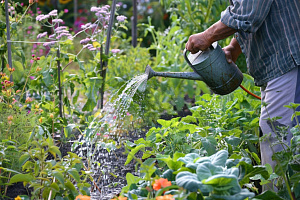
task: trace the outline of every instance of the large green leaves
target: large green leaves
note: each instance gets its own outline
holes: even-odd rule
[[[203,184],[202,183],[198,178],[196,174],[190,172],[184,171],[185,172],[180,172],[176,177],[176,183],[177,185],[182,187],[188,190],[188,191],[195,192],[199,189],[203,192],[209,192],[212,190],[211,187],[207,186]]]

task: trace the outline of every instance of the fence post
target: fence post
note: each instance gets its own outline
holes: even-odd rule
[[[109,21],[107,33],[107,37],[105,47],[105,55],[108,55],[109,53],[110,43],[112,28],[113,24],[114,26],[114,21],[116,6],[116,0],[113,0],[111,8],[110,18]],[[105,83],[106,73],[107,61],[104,61],[104,65],[102,72],[102,85],[100,91],[101,100],[100,104],[102,110],[103,107],[104,93],[105,87]]]
[[[12,68],[12,59],[11,48],[10,31],[9,12],[8,14],[8,0],[5,0],[5,7],[6,23],[6,27],[7,33],[6,31],[7,37],[7,45],[8,59],[8,63],[10,68]],[[11,73],[10,76],[10,81],[13,81],[13,78]]]
[[[137,0],[133,0],[133,10],[132,25],[132,46],[135,47],[137,46]]]

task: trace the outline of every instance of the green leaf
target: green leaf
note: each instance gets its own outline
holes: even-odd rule
[[[238,186],[237,177],[234,175],[229,175],[220,174],[209,177],[209,178],[202,181],[203,184],[213,185],[215,187],[221,187],[225,190],[227,190],[235,186]],[[234,184],[231,183],[234,182]]]
[[[166,128],[170,127],[172,122],[170,121],[165,120],[161,119],[158,119],[157,122],[162,125],[162,126]]]
[[[53,172],[53,176],[64,186],[65,186],[65,182],[64,177],[62,173],[56,170],[54,171]]]
[[[211,159],[212,164],[219,166],[225,166],[228,156],[228,151],[224,150],[221,150],[219,151],[213,155],[212,154],[209,158]]]
[[[67,127],[64,128],[65,137],[67,138],[71,135],[72,131],[76,125],[74,124],[68,124]]]
[[[61,153],[59,149],[59,147],[55,146],[51,146],[49,147],[49,151],[56,159],[56,153],[61,159]]]
[[[70,169],[67,171],[77,182],[80,182],[80,177],[78,171],[74,168]]]
[[[174,181],[174,177],[173,172],[175,172],[171,169],[169,169],[164,172],[163,173],[161,176],[163,178],[169,179],[167,180],[169,181]]]
[[[46,71],[42,72],[43,78],[43,80],[46,86],[49,87],[52,85],[53,85],[53,77],[51,75],[53,71],[51,70],[53,69],[47,69],[49,70],[44,70]]]
[[[140,177],[136,176],[132,175],[134,174],[128,173],[127,172],[126,177],[127,185],[130,186],[131,184],[135,184],[139,182],[141,180],[142,180]]]
[[[140,150],[145,148],[145,146],[146,145],[142,144],[138,146],[137,145],[134,149],[133,148],[129,154],[128,153],[127,159],[124,165],[125,165],[129,164],[134,157],[135,154]]]
[[[181,172],[176,175],[176,184],[179,186],[184,188],[188,190],[188,191],[195,192],[199,189],[200,189],[202,193],[207,193],[211,191],[212,191],[212,187],[207,185],[205,185],[200,181],[198,179],[196,174],[189,172],[183,171],[185,172]]]
[[[26,153],[22,155],[19,159],[19,166],[23,166],[29,159],[30,158],[30,154],[28,153]]]
[[[73,195],[78,195],[78,192],[73,184],[68,180],[67,180],[65,184],[65,187],[71,191]]]
[[[196,153],[188,153],[190,154],[186,154],[185,157],[182,157],[178,158],[178,161],[180,161],[186,164],[190,163],[194,163],[194,161],[195,159],[200,157],[200,155]]]
[[[60,190],[58,184],[55,182],[54,182],[49,186],[53,189],[57,191],[55,192],[58,192]]]
[[[225,137],[225,141],[229,144],[235,146],[235,147],[239,145],[241,141],[241,139],[232,135],[228,137]]]
[[[198,180],[202,181],[202,180],[210,178],[211,176],[223,173],[223,168],[220,166],[213,165],[213,164],[208,162],[204,162],[204,163],[199,164],[196,170],[197,175],[198,179]]]
[[[256,200],[260,199],[265,200],[284,200],[284,199],[278,196],[275,192],[271,191],[265,191],[267,192],[263,192],[263,193],[256,196],[251,200]]]
[[[30,182],[34,180],[34,177],[28,174],[17,174],[15,175],[10,179],[9,184],[12,184],[18,182]]]
[[[188,191],[195,192],[199,189],[202,184],[198,179],[196,174],[189,172],[181,172],[177,174],[176,179],[176,184],[179,186],[184,188],[188,190]]]
[[[12,62],[14,69],[15,67],[15,70],[13,74],[13,78],[14,82],[20,82],[24,76],[24,69],[22,63],[18,61],[13,61],[13,64]]]
[[[217,142],[213,136],[209,136],[204,138],[203,136],[201,139],[202,144],[205,150],[207,151],[208,155],[211,155],[215,153],[216,151]]]

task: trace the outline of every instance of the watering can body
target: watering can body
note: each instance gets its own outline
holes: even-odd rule
[[[194,71],[196,73],[200,75],[205,83],[209,86],[212,91],[217,94],[224,95],[228,94],[235,90],[240,85],[243,80],[243,74],[235,64],[236,63],[228,63],[226,59],[225,54],[221,47],[215,41],[208,50],[204,51],[200,51],[195,54],[191,54],[191,52],[188,56],[185,48],[184,55],[186,61]]]
[[[215,94],[225,95],[230,93],[240,86],[243,79],[243,75],[237,66],[233,63],[228,63],[226,59],[225,54],[220,46],[215,41],[208,50],[204,51],[200,51],[195,54],[189,53],[185,48],[184,52],[184,56],[186,61],[195,72],[154,72],[150,66],[146,67],[145,73],[148,74],[148,79],[154,76],[158,76],[176,78],[195,80],[200,80],[205,82]]]

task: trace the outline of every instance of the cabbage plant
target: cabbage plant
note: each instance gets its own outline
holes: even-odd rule
[[[239,168],[232,165],[232,159],[228,159],[228,153],[226,150],[222,150],[208,157],[200,157],[200,155],[193,153],[188,154],[184,157],[179,158],[178,161],[185,163],[186,167],[192,169],[190,170],[194,172],[187,171],[183,171],[178,173],[176,177],[176,184],[182,187],[188,191],[192,192],[203,193],[201,194],[208,197],[204,199],[222,199],[226,200],[228,199],[243,200],[247,198],[252,198],[255,194],[251,192],[246,189],[242,189],[239,184],[239,180],[241,175]]]

